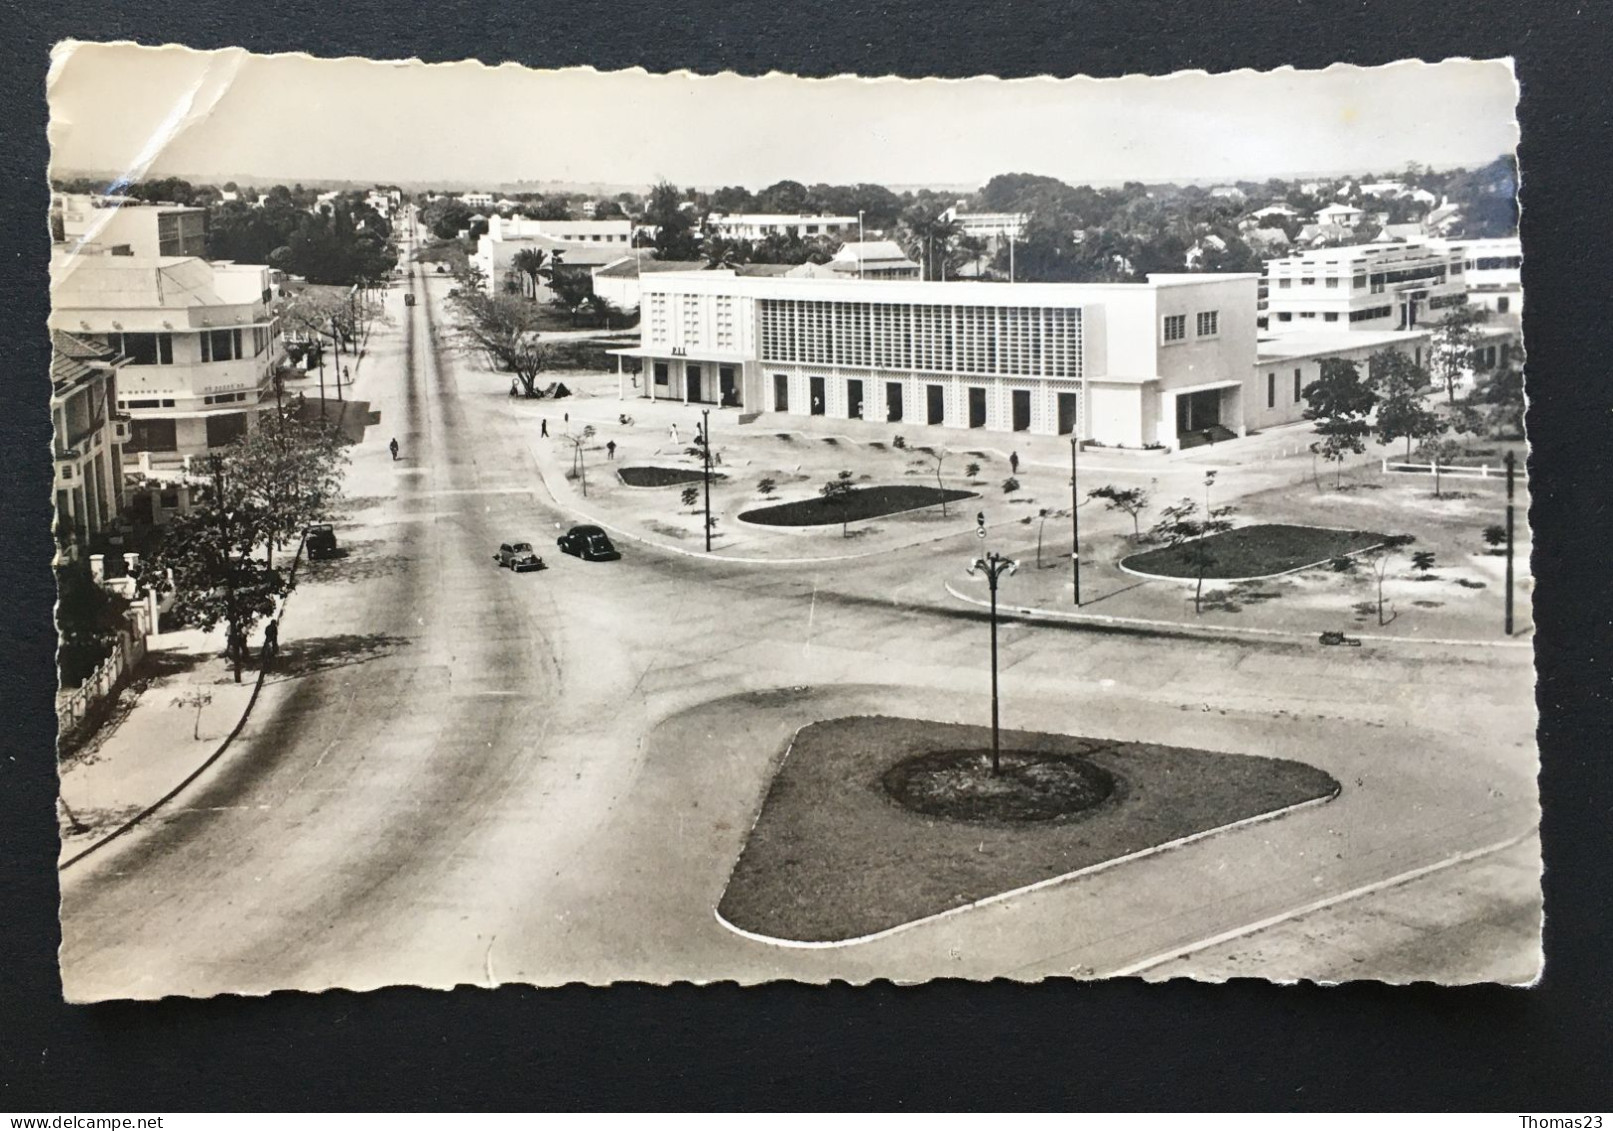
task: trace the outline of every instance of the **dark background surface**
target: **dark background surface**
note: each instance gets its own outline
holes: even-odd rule
[[[0,375],[10,396],[0,419],[0,715],[8,729],[0,760],[0,1111],[681,1107],[1451,1109],[1535,1112],[1606,1108],[1612,1005],[1609,983],[1609,625],[1609,312],[1609,17],[1603,5],[1377,0],[1004,4],[943,0],[922,4],[514,4],[507,0],[245,4],[178,1],[147,7],[66,0],[36,7],[9,0],[0,13],[3,196],[0,200]],[[379,57],[711,71],[932,75],[1126,74],[1514,55],[1520,80],[1526,289],[1547,912],[1545,981],[1535,989],[1105,983],[717,987],[411,990],[71,1007],[61,1004],[57,968],[49,487],[45,75],[51,43],[65,37]],[[290,114],[339,112],[289,102]]]

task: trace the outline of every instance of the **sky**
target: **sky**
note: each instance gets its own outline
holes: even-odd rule
[[[1340,65],[1317,71],[1182,73],[1166,77],[929,80],[714,76],[578,69],[534,71],[511,64],[387,62],[78,42],[57,45],[48,82],[53,173],[116,171],[131,179],[177,175],[203,180],[245,176],[263,181],[338,180],[486,185],[538,180],[643,185],[665,178],[679,185],[762,187],[773,182],[979,185],[997,173],[1029,171],[1079,183],[1206,181],[1337,171],[1398,169],[1413,161],[1438,168],[1479,165],[1517,147],[1517,89],[1510,60],[1405,62],[1372,69]]]

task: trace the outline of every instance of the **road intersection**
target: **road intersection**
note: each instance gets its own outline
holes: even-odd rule
[[[539,435],[499,379],[450,346],[445,280],[414,269],[412,308],[396,287],[386,300],[395,327],[375,335],[353,394],[382,413],[352,460],[346,559],[309,567],[284,619],[283,662],[231,752],[146,827],[64,875],[62,971],[69,998],[519,982],[1017,977],[1117,972],[1360,889],[1529,837],[1538,818],[1528,651],[1415,645],[1340,651],[1294,641],[1183,640],[1019,621],[1002,630],[1005,720],[1019,727],[1301,758],[1344,783],[1336,802],[854,947],[809,952],[772,947],[728,932],[712,913],[788,736],[814,719],[873,713],[981,722],[987,701],[981,614],[944,592],[972,538],[898,546],[857,563],[709,561],[640,541],[608,565],[560,557],[552,539],[578,516],[579,499],[562,476],[566,450]],[[552,568],[519,577],[492,564],[498,544],[530,539]],[[1165,976],[1192,971],[1180,961],[1153,968]]]

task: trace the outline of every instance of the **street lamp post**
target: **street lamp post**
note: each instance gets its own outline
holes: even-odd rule
[[[991,677],[992,771],[994,775],[1000,772],[1000,740],[999,717],[997,603],[998,582],[1004,573],[1011,575],[1017,572],[1017,562],[991,551],[968,566],[968,574],[985,573],[990,591]]]
[[[1079,607],[1081,603],[1079,564],[1079,513],[1077,481],[1079,440],[1077,434],[1071,434],[1071,480],[1072,552],[1072,577],[1074,606]]]
[[[702,415],[701,444],[703,459],[705,514],[704,519],[705,541],[705,551],[709,553],[711,549],[711,532],[712,526],[710,505],[711,447],[709,427],[709,409],[702,409]]]

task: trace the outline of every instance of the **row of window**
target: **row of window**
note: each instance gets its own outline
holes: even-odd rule
[[[1365,273],[1352,275],[1350,288],[1360,290],[1370,286],[1373,293],[1382,293],[1386,284],[1411,281],[1434,280],[1436,285],[1445,281],[1447,274],[1447,265],[1441,264],[1374,273],[1369,276]],[[1315,287],[1316,275],[1301,275],[1297,279],[1287,276],[1278,276],[1276,280],[1279,289],[1292,289],[1296,284],[1300,287]],[[1323,276],[1324,289],[1338,289],[1341,284],[1341,275]],[[1463,273],[1460,263],[1453,262],[1448,265],[1448,274],[1455,275]]]
[[[199,332],[201,360],[205,362],[221,362],[262,355],[269,347],[270,333],[268,327],[252,327],[251,354],[246,353],[243,329],[235,328]],[[132,365],[170,365],[174,363],[173,334],[166,332],[153,333],[135,332],[131,333],[109,333],[104,336],[108,348],[127,357]]]
[[[1187,335],[1187,315],[1166,315],[1163,320],[1163,340],[1167,343],[1186,341]],[[1218,333],[1218,311],[1203,311],[1196,314],[1195,326],[1197,338],[1215,337]]]
[[[1468,269],[1486,270],[1521,269],[1522,257],[1520,256],[1482,257],[1467,261]]]
[[[762,359],[769,361],[999,375],[1079,377],[1081,369],[1082,327],[1080,308],[1034,308],[811,301],[765,299],[760,302],[758,326]]]

